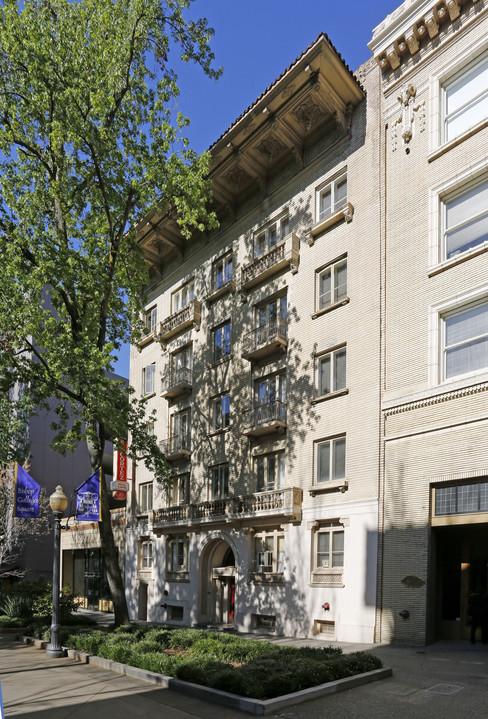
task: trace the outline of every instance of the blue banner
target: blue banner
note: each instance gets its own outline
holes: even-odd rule
[[[101,469],[99,469],[81,485],[76,490],[76,519],[84,521],[100,521],[101,516],[100,511],[100,505]]]
[[[39,518],[39,500],[40,486],[17,462],[15,465],[15,499],[14,516],[25,518]]]
[[[3,705],[1,687],[1,683],[0,685],[0,719],[4,719],[5,716],[4,713]]]

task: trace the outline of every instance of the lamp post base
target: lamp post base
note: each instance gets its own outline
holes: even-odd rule
[[[51,657],[54,658],[61,658],[66,657],[65,652],[62,648],[58,648],[50,646],[48,650],[46,651],[46,655]]]

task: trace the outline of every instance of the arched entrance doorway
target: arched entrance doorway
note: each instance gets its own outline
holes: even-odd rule
[[[235,601],[235,585],[236,565],[234,551],[227,541],[217,538],[211,540],[203,549],[200,562],[200,596],[199,619],[200,623],[234,625]]]

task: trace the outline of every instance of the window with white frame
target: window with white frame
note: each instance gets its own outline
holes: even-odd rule
[[[316,397],[322,397],[340,391],[346,388],[346,347],[343,346],[332,351],[318,355],[316,359]]]
[[[174,292],[173,291],[171,301],[172,309],[172,313],[175,313],[181,310],[189,304],[194,298],[194,280],[191,280]]]
[[[157,322],[157,307],[153,307],[145,313],[144,319],[144,323],[147,330],[151,333],[156,332]]]
[[[256,482],[256,492],[272,491],[284,488],[285,484],[285,452],[276,452],[267,455],[256,457],[254,461]]]
[[[471,63],[442,86],[443,94],[444,109],[443,113],[444,127],[443,140],[447,142],[483,120],[488,116],[488,55],[486,54],[481,58]]]
[[[229,493],[229,465],[227,463],[218,465],[211,468],[210,477],[210,496],[211,500],[221,499],[227,497]]]
[[[258,327],[263,327],[271,325],[276,325],[277,321],[282,321],[286,322],[287,316],[287,296],[283,294],[283,296],[269,300],[255,307],[256,325]]]
[[[488,180],[486,176],[482,181],[470,186],[454,196],[448,196],[442,200],[443,218],[443,234],[442,259],[449,259],[478,246],[488,241]]]
[[[316,443],[317,459],[317,483],[321,484],[345,479],[346,439],[345,436],[320,442]]]
[[[189,438],[191,431],[191,414],[190,409],[175,413],[171,417],[171,438]]]
[[[175,537],[168,539],[166,548],[167,562],[167,571],[175,574],[188,571],[188,555],[189,541],[187,537]]]
[[[347,204],[347,175],[343,173],[317,190],[317,221],[321,221]]]
[[[139,510],[142,514],[152,510],[153,506],[153,485],[152,481],[147,483],[143,483],[139,485]]]
[[[142,369],[142,395],[147,396],[155,393],[155,363],[151,363],[153,364],[148,365]]]
[[[260,573],[278,573],[282,574],[284,570],[284,534],[282,530],[276,529],[274,530],[266,530],[256,533],[254,537],[254,571]]]
[[[233,258],[232,253],[229,253],[224,256],[216,260],[213,265],[213,289],[217,290],[219,289],[232,280],[233,272]]]
[[[343,524],[336,521],[329,522],[317,522],[314,530],[312,534],[312,574],[311,579],[313,584],[318,584],[332,586],[342,586],[343,579],[345,535]]]
[[[336,261],[317,271],[316,276],[316,311],[319,312],[344,301],[347,297],[347,258],[344,257]]]
[[[258,257],[273,247],[284,239],[289,233],[289,219],[288,214],[284,215],[257,231],[254,236],[254,251],[255,257]]]
[[[153,562],[153,545],[151,541],[147,539],[142,539],[140,543],[140,569],[142,570],[151,569]]]
[[[212,430],[217,431],[229,427],[230,423],[230,393],[225,393],[217,397],[216,397],[211,400],[211,426]]]
[[[228,358],[231,352],[231,323],[230,320],[213,330],[212,335],[212,361],[215,362]]]
[[[189,503],[189,489],[190,483],[189,481],[190,477],[189,473],[185,473],[173,477],[171,486],[168,490],[167,497],[168,506],[180,506]]]
[[[485,297],[483,302],[474,303],[445,315],[441,318],[442,324],[442,331],[443,379],[450,379],[454,377],[487,369],[488,365],[488,302]]]

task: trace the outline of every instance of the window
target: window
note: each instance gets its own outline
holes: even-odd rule
[[[486,118],[488,114],[488,56],[485,55],[482,59],[471,64],[443,86],[444,102],[444,140],[449,141],[463,132]]]
[[[151,333],[156,332],[157,322],[157,307],[153,307],[145,313],[144,322],[146,329]]]
[[[178,506],[186,504],[189,502],[189,474],[185,473],[174,477],[171,487],[169,488],[167,498],[168,506]]]
[[[277,573],[283,573],[284,569],[284,534],[278,529],[273,531],[264,531],[256,534],[254,538],[254,572]]]
[[[314,522],[312,537],[312,554],[311,583],[316,586],[328,586],[343,587],[344,556],[345,536],[344,525],[337,521],[321,522]]]
[[[213,349],[213,356],[212,361],[217,362],[230,356],[231,350],[231,323],[228,321],[213,331],[213,339],[212,343]]]
[[[181,310],[189,304],[194,298],[194,280],[191,280],[176,291],[172,295],[172,313],[175,313]]]
[[[286,402],[286,376],[283,372],[279,374],[271,375],[262,378],[255,381],[255,406],[259,407],[263,405],[269,405],[278,402],[284,405]]]
[[[287,316],[287,296],[286,295],[274,299],[256,307],[256,323],[257,327],[263,327],[269,324],[275,325],[280,319],[286,322]]]
[[[344,173],[326,185],[318,190],[317,197],[317,221],[321,221],[329,215],[343,207],[347,202],[347,178]]]
[[[190,410],[186,410],[181,412],[173,414],[171,417],[171,437],[176,438],[187,439],[190,435],[191,428],[190,417]]]
[[[347,258],[342,258],[317,272],[316,285],[317,296],[316,297],[316,311],[320,311],[343,301],[347,298]]]
[[[342,390],[346,388],[346,347],[341,347],[334,351],[321,355],[317,357],[317,375],[316,386],[317,396],[320,397]]]
[[[167,571],[173,573],[187,572],[188,567],[188,547],[189,543],[186,537],[176,538],[178,537],[168,540],[167,545]]]
[[[443,259],[449,259],[459,254],[488,241],[488,182],[486,178],[482,183],[472,186],[461,194],[451,199],[443,200],[443,224],[444,228],[443,249]]]
[[[192,380],[192,349],[191,345],[188,345],[171,355],[169,386],[187,384],[191,384]],[[166,381],[163,378],[163,383]]]
[[[279,452],[255,458],[256,492],[272,491],[282,489],[285,484],[285,452]]]
[[[215,262],[213,266],[213,289],[216,290],[222,287],[232,279],[233,273],[233,261],[232,254],[229,253]]]
[[[227,393],[211,400],[211,424],[212,430],[218,431],[229,427],[230,423],[230,394]]]
[[[484,512],[488,512],[488,482],[481,482],[479,483],[440,487],[435,487],[435,515],[447,515],[473,513]]]
[[[212,500],[224,498],[228,496],[229,490],[229,464],[223,464],[213,467],[211,470],[210,485],[210,495]]]
[[[443,362],[444,378],[447,379],[468,373],[474,372],[488,368],[488,301],[467,307],[443,317]]]
[[[153,506],[153,483],[151,482],[139,485],[139,510],[142,514],[152,510]]]
[[[143,540],[140,544],[140,569],[151,569],[153,562],[153,554],[152,550],[153,546],[151,541],[147,540]]]
[[[256,233],[254,243],[255,257],[258,257],[273,247],[286,237],[289,233],[289,219],[287,214],[261,229]]]
[[[155,390],[155,363],[143,367],[142,374],[142,392],[144,396],[154,394]]]
[[[346,440],[344,436],[336,439],[324,441],[317,444],[317,483],[323,483],[345,479],[345,462]]]

